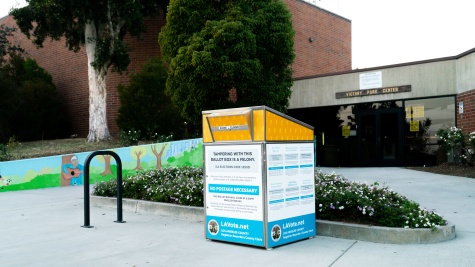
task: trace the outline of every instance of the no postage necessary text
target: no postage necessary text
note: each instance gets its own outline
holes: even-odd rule
[[[236,187],[218,186],[210,186],[210,191],[214,192],[231,193],[249,193],[253,194],[257,193],[257,188],[252,188]]]

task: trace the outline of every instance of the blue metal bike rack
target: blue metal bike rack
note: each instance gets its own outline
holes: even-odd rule
[[[96,151],[89,154],[85,161],[84,168],[85,175],[84,173],[84,225],[81,227],[88,228],[94,227],[90,225],[90,196],[89,165],[93,158],[97,155],[108,155],[113,156],[117,164],[117,218],[116,223],[125,223],[122,218],[122,164],[119,156],[115,152],[109,151]]]

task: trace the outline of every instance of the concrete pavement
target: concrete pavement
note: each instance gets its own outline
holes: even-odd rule
[[[377,181],[430,209],[436,209],[442,216],[455,224],[457,237],[453,240],[432,244],[403,245],[383,244],[319,236],[279,247],[269,251],[261,248],[204,240],[204,224],[143,213],[124,211],[123,218],[127,223],[116,223],[116,209],[91,207],[91,228],[84,228],[83,187],[69,187],[0,193],[0,266],[213,266],[327,266],[337,267],[344,266],[475,266],[475,179],[432,174],[399,168],[322,168],[323,171],[340,173],[351,180],[372,182]]]

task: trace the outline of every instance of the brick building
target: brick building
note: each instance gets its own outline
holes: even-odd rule
[[[447,160],[445,153],[439,149],[435,133],[439,128],[454,126],[462,128],[465,134],[475,131],[475,48],[455,56],[365,69],[351,70],[351,21],[347,19],[301,0],[284,0],[291,13],[295,32],[294,46],[296,57],[292,66],[294,82],[289,108],[289,115],[315,127],[317,139],[317,164],[323,166],[382,166],[433,165]],[[45,42],[43,49],[36,49],[22,33],[16,33],[15,42],[25,48],[29,56],[33,58],[52,75],[61,97],[67,104],[66,114],[73,121],[69,132],[86,138],[88,132],[88,91],[86,57],[84,49],[77,54],[67,50],[64,43],[59,41]],[[149,58],[160,54],[157,38],[161,28],[166,22],[163,14],[158,18],[148,21],[149,32],[143,36],[143,40],[129,39],[131,63],[128,72],[121,75],[110,73],[107,77],[108,96],[107,103],[108,125],[111,135],[117,135],[119,130],[115,122],[119,105],[116,88],[119,83],[127,83],[129,74],[139,71],[142,64]],[[12,26],[16,26],[12,17],[4,17],[0,22]]]
[[[351,69],[351,22],[347,19],[303,1],[299,0],[284,0],[291,12],[295,33],[295,46],[296,57],[292,67],[294,71],[294,78],[298,78],[326,73],[343,71]],[[80,137],[87,137],[89,127],[87,61],[86,53],[84,48],[77,53],[67,50],[64,41],[45,41],[44,48],[38,49],[19,30],[15,35],[14,42],[24,48],[28,56],[35,59],[39,65],[48,71],[52,76],[61,98],[67,105],[65,112],[72,123],[69,127],[70,134],[76,134]],[[160,54],[160,49],[158,45],[158,35],[165,22],[165,15],[161,14],[158,18],[147,20],[148,31],[139,42],[136,38],[130,38],[126,41],[132,50],[130,54],[131,62],[127,71],[120,75],[109,71],[107,78],[107,107],[108,127],[111,135],[115,136],[120,132],[115,121],[120,103],[116,88],[119,83],[127,83],[129,74],[138,72],[142,64],[150,58]],[[0,19],[0,23],[10,26],[17,26],[13,18],[8,16]]]

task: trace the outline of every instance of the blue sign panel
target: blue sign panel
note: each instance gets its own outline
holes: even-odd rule
[[[268,235],[269,239],[268,243],[268,247],[273,247],[296,241],[306,238],[312,237],[316,235],[316,222],[315,213],[309,214],[285,219],[277,221],[272,222],[268,222]]]
[[[263,222],[261,221],[248,220],[232,218],[228,218],[212,216],[206,216],[207,227],[206,238],[236,243],[239,243],[257,246],[264,246],[263,229]]]

